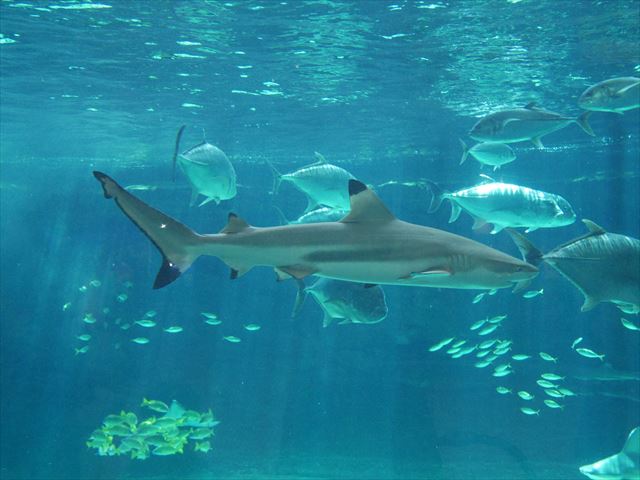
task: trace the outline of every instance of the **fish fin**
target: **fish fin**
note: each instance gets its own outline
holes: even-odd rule
[[[212,201],[213,201],[218,205],[220,204],[220,200],[216,197],[208,197],[197,206],[200,207],[201,207]]]
[[[143,202],[133,195],[122,188],[118,183],[102,172],[94,171],[93,175],[101,184],[106,198],[114,198],[117,205],[130,220],[148,237],[161,253],[163,257],[163,262],[154,282],[153,289],[159,289],[172,282],[188,269],[191,265],[200,255],[198,247],[201,241],[199,235],[184,225]]]
[[[367,289],[372,288],[377,286],[377,284],[369,283],[367,283],[363,285],[365,289]]]
[[[179,146],[182,135],[186,127],[186,125],[182,125],[178,131],[175,144],[173,157],[172,162],[172,179],[175,183],[176,175],[176,163],[179,151]]]
[[[592,112],[590,111],[584,111],[576,120],[576,122],[585,132],[586,133],[591,136],[595,136],[595,134],[592,129],[589,123],[588,124],[588,119],[590,116]]]
[[[252,227],[244,220],[238,216],[234,213],[228,213],[228,221],[226,225],[219,233],[222,234],[235,234],[250,228]]]
[[[485,174],[480,174],[479,177],[483,180],[479,183],[482,184],[496,182],[496,180],[490,176]]]
[[[533,265],[539,264],[543,259],[543,253],[539,250],[527,239],[525,235],[511,228],[504,229],[510,236],[520,251],[522,256],[525,261]]]
[[[307,206],[304,211],[304,214],[308,213],[319,208],[321,208],[321,205],[319,204],[310,197],[308,195],[307,200]]]
[[[287,225],[290,223],[285,216],[283,212],[279,207],[275,206],[272,207],[276,210],[276,211],[278,214],[280,225]]]
[[[304,281],[301,279],[295,279],[296,281],[297,291],[294,305],[291,316],[293,318],[297,316],[302,308],[307,295]]]
[[[599,235],[607,233],[605,229],[601,227],[594,222],[590,220],[586,219],[583,219],[582,221],[588,229],[591,234],[595,234]]]
[[[493,170],[494,172],[500,169],[500,165],[494,165]]]
[[[474,222],[472,228],[473,230],[477,230],[485,226],[487,223],[486,221],[480,218],[476,217],[474,217]]]
[[[317,160],[315,164],[323,164],[327,163],[326,159],[325,158],[322,154],[318,152],[314,152],[314,155],[316,159]]]
[[[438,185],[436,183],[429,180],[425,181],[426,186],[430,191],[432,195],[432,198],[428,209],[428,213],[433,213],[437,211],[440,207],[444,199],[447,192],[446,192]]]
[[[630,433],[628,437],[622,450],[622,452],[632,458],[637,458],[640,453],[640,427],[635,427]]]
[[[458,204],[451,200],[450,202],[451,206],[451,211],[448,223],[452,223],[456,221],[459,217],[461,213],[462,209],[461,208]]]
[[[230,275],[230,280],[234,280],[242,276],[251,269],[251,267],[235,265],[229,267],[231,268]]]
[[[267,161],[266,163],[270,168],[272,172],[273,176],[272,195],[276,195],[278,193],[282,180],[282,175],[275,167],[271,162]]]
[[[465,142],[461,139],[459,139],[461,145],[463,150],[463,152],[460,163],[458,164],[462,165],[466,160],[468,156],[469,152],[469,150]]]
[[[189,205],[191,207],[195,205],[196,204],[198,195],[199,195],[197,190],[193,189],[191,195],[191,197]]]
[[[616,96],[619,96],[625,94],[627,91],[640,85],[640,81],[632,83],[631,84],[620,89],[616,92]]]
[[[205,162],[199,161],[188,158],[183,155],[182,157],[184,160],[185,161],[191,164],[199,166],[207,167],[209,165]]]
[[[345,223],[374,222],[388,222],[396,218],[387,208],[377,195],[364,184],[357,180],[351,179],[349,182],[349,191],[351,207],[348,215],[343,218],[340,222]]]
[[[334,319],[327,313],[325,312],[324,311],[322,324],[323,328],[326,328],[328,326],[332,323]]]
[[[537,102],[533,101],[528,103],[523,107],[526,109],[532,110],[534,109],[538,109]]]
[[[585,293],[585,299],[583,304],[581,308],[581,312],[585,312],[590,310],[594,308],[596,305],[600,303],[600,301],[594,297],[590,296]]]
[[[493,224],[493,228],[490,233],[493,235],[494,235],[502,231],[505,227],[506,226],[494,223]]]
[[[542,143],[540,137],[534,137],[536,138],[532,138],[531,141],[537,149],[544,149],[544,145]]]
[[[280,270],[291,277],[297,279],[301,279],[307,276],[315,274],[317,270],[304,265],[293,265],[289,266],[280,266],[276,267],[276,271]]]
[[[525,230],[525,233],[529,233],[537,230],[540,227],[530,227]]]

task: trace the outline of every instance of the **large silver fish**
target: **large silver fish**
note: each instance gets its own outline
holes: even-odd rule
[[[636,427],[630,433],[622,449],[619,453],[607,457],[589,465],[584,465],[579,468],[580,472],[592,480],[636,480],[640,479],[640,427]]]
[[[577,118],[568,117],[539,108],[533,103],[529,103],[525,108],[501,111],[492,113],[479,120],[470,131],[469,136],[477,141],[486,142],[511,143],[525,141],[531,141],[539,148],[543,148],[541,137],[561,129],[573,123],[578,124],[588,135],[595,136],[588,122],[589,112],[585,112]]]
[[[345,217],[349,212],[348,210],[336,209],[325,207],[320,207],[305,213],[296,219],[291,221],[287,219],[282,211],[277,207],[275,207],[281,220],[282,224],[305,224],[310,223],[331,222],[338,221]]]
[[[541,228],[550,228],[563,226],[571,224],[575,221],[575,214],[570,204],[561,196],[516,185],[492,181],[489,177],[482,176],[489,180],[475,186],[450,193],[442,190],[438,185],[432,182],[427,183],[433,196],[428,212],[436,211],[444,199],[451,202],[451,212],[449,223],[455,222],[463,209],[475,219],[473,228],[477,229],[488,223],[493,224],[492,235],[508,227],[526,227],[528,232]]]
[[[589,87],[580,97],[578,103],[580,107],[586,110],[597,111],[612,112],[621,114],[625,111],[635,109],[640,107],[640,78],[634,77],[620,77],[606,80]]]
[[[202,195],[207,198],[197,206],[202,206],[213,200],[217,205],[223,200],[234,198],[236,194],[236,173],[231,163],[225,154],[217,147],[205,141],[178,155],[180,140],[186,126],[182,126],[177,135],[173,159],[174,179],[176,162],[183,171],[192,187],[192,193],[190,205],[195,205],[198,195]]]
[[[508,145],[501,143],[479,143],[470,148],[466,144],[461,138],[460,142],[463,149],[463,153],[461,159],[460,164],[463,164],[466,160],[469,154],[470,154],[479,162],[484,165],[493,166],[494,171],[498,169],[503,165],[511,162],[515,160],[516,156],[513,150]]]
[[[472,240],[446,232],[405,222],[396,218],[367,186],[356,180],[350,180],[348,186],[351,203],[350,213],[339,222],[319,223],[260,228],[251,226],[234,214],[230,214],[228,223],[219,234],[201,235],[146,204],[120,186],[103,172],[93,172],[101,184],[106,198],[113,198],[125,215],[150,239],[163,255],[163,262],[153,287],[160,288],[174,281],[201,255],[217,256],[232,268],[231,278],[236,278],[255,266],[272,266],[280,273],[298,279],[313,275],[368,284],[384,284],[485,290],[510,287],[528,281],[537,275],[538,269],[534,266]]]
[[[545,254],[541,252],[523,235],[514,231],[509,232],[526,260],[537,265],[541,260],[550,265],[573,284],[584,295],[584,302],[581,308],[583,312],[590,310],[602,302],[612,302],[625,313],[640,313],[640,240],[619,234],[609,233],[592,221],[583,219],[589,233],[566,243]]]
[[[388,308],[386,304],[384,291],[380,286],[374,285],[367,288],[361,284],[321,278],[312,285],[304,289],[304,293],[310,294],[323,310],[323,327],[327,327],[335,320],[340,320],[340,324],[373,324],[381,322],[388,315]]]
[[[318,162],[301,168],[291,173],[281,174],[273,165],[269,163],[274,176],[273,194],[278,192],[281,182],[285,181],[290,183],[308,196],[308,204],[304,212],[309,212],[323,206],[335,209],[349,210],[349,198],[347,188],[348,181],[354,178],[352,174],[340,167],[327,163],[322,155],[316,152]]]

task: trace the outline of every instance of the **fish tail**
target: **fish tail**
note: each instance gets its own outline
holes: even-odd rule
[[[176,164],[177,158],[179,151],[179,146],[181,138],[182,135],[186,127],[186,125],[182,125],[178,131],[175,144],[173,157],[172,162],[172,179],[175,183],[176,173]]]
[[[591,136],[595,136],[595,134],[590,125],[588,122],[588,118],[589,118],[592,112],[590,111],[585,111],[576,119],[576,123],[589,135]]]
[[[104,173],[94,171],[93,174],[101,184],[105,198],[114,198],[117,205],[130,220],[145,234],[158,249],[163,257],[163,261],[152,288],[157,289],[164,287],[178,278],[201,255],[203,246],[202,237],[184,225],[161,212],[151,207],[124,189],[116,182]]]
[[[295,301],[291,316],[293,318],[297,316],[302,308],[307,295],[306,286],[302,279],[295,279],[297,286],[297,292]]]
[[[426,186],[431,191],[432,197],[428,210],[429,213],[433,213],[437,211],[440,207],[445,196],[446,192],[438,185],[436,183],[429,180],[425,180]]]
[[[282,175],[275,167],[271,162],[267,161],[267,163],[271,170],[273,175],[273,179],[272,194],[275,195],[277,194],[282,180]]]
[[[505,229],[512,239],[518,248],[524,260],[533,265],[537,265],[543,260],[543,253],[532,244],[524,234],[509,228],[510,229]]]
[[[458,164],[462,165],[466,160],[468,156],[469,152],[469,150],[465,142],[461,139],[459,139],[460,143],[462,147],[463,151],[460,163]]]

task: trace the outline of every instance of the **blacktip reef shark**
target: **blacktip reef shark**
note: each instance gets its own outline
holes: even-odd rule
[[[590,220],[582,219],[588,229],[588,233],[557,247],[544,255],[523,235],[513,230],[508,231],[518,247],[526,261],[535,264],[543,261],[551,266],[574,285],[584,295],[584,302],[580,310],[584,312],[592,309],[601,302],[612,302],[623,312],[632,314],[640,312],[640,240],[623,235],[608,232]]]
[[[630,433],[621,452],[608,457],[589,465],[584,465],[579,468],[580,472],[592,480],[640,480],[640,427],[636,427]]]
[[[397,219],[364,183],[351,179],[348,184],[351,212],[339,222],[288,225],[262,228],[251,226],[233,213],[229,214],[227,225],[217,234],[202,235],[146,204],[124,189],[103,172],[93,172],[101,184],[106,198],[113,198],[122,211],[155,245],[163,255],[162,265],[154,283],[155,289],[164,287],[178,278],[201,255],[217,256],[231,268],[231,279],[237,278],[255,266],[274,267],[280,278],[292,277],[298,280],[312,275],[368,284],[381,284],[488,290],[523,285],[538,274],[537,267],[470,239],[436,229],[408,223]]]

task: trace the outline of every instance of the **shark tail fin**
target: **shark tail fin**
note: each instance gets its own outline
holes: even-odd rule
[[[463,151],[460,163],[458,164],[462,165],[465,162],[467,158],[469,153],[469,149],[465,142],[461,139],[459,139],[460,143],[462,147]]]
[[[532,265],[538,265],[543,259],[543,253],[533,245],[525,235],[513,229],[508,228],[504,230],[509,234],[521,253],[524,260]]]
[[[184,131],[186,127],[185,125],[182,125],[178,131],[175,144],[173,157],[172,162],[172,179],[175,183],[176,175],[176,163],[179,152],[179,147],[181,138]]]
[[[272,195],[276,195],[278,193],[281,183],[282,179],[282,175],[275,167],[271,162],[267,161],[267,163],[271,170],[273,175],[273,178]]]
[[[627,439],[623,448],[622,452],[628,455],[629,457],[637,459],[640,455],[640,427],[635,427],[630,433]]]
[[[164,287],[178,278],[200,255],[200,249],[201,237],[186,226],[148,205],[132,195],[111,178],[102,172],[94,171],[93,175],[101,184],[105,198],[113,198],[118,206],[129,219],[145,234],[158,249],[163,257],[162,265],[156,277],[153,288],[158,289]]]
[[[585,111],[576,119],[576,123],[589,135],[591,136],[595,136],[595,134],[590,125],[588,122],[588,118],[589,118],[592,112],[590,111]]]
[[[445,197],[446,193],[440,186],[430,180],[426,180],[425,182],[432,195],[432,198],[428,210],[429,213],[433,213],[437,211],[440,207]]]

